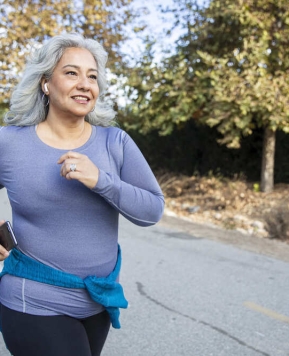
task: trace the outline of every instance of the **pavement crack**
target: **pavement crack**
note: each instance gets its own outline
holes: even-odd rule
[[[257,349],[247,344],[243,341],[230,334],[226,331],[222,329],[204,321],[195,318],[186,314],[184,314],[174,309],[167,306],[154,298],[150,296],[145,292],[143,284],[139,282],[136,282],[138,292],[144,297],[152,302],[157,305],[165,309],[178,315],[189,319],[193,321],[194,322],[201,324],[208,327],[213,330],[233,340],[239,344],[264,356],[271,356],[271,355],[267,353]]]

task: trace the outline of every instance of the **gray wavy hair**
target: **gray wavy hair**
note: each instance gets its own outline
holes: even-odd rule
[[[5,115],[4,122],[9,125],[24,126],[35,125],[45,120],[48,112],[47,103],[43,98],[43,92],[41,86],[41,81],[43,78],[50,79],[54,69],[67,48],[83,48],[88,50],[93,56],[97,64],[98,70],[98,83],[100,92],[99,97],[96,102],[95,109],[84,118],[93,125],[108,126],[112,125],[115,117],[115,113],[111,106],[103,100],[107,85],[105,70],[105,66],[107,61],[107,54],[101,45],[96,41],[92,39],[88,39],[79,34],[73,33],[67,33],[53,37],[33,53],[27,62],[26,67],[21,80],[12,93],[10,101],[10,111]]]

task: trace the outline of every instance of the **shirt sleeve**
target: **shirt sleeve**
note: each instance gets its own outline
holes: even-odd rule
[[[96,185],[92,190],[100,195],[126,218],[135,224],[141,226],[149,226],[158,222],[163,214],[164,206],[164,197],[157,181],[147,162],[139,149],[129,135],[125,134],[123,142],[123,163],[121,169],[120,176],[109,172],[99,171],[99,179]]]

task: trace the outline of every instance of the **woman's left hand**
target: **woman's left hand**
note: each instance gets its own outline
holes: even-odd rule
[[[73,151],[69,151],[60,157],[57,163],[62,165],[60,171],[60,175],[64,177],[69,180],[74,179],[78,180],[90,189],[94,188],[98,181],[99,173],[97,166],[85,155]]]

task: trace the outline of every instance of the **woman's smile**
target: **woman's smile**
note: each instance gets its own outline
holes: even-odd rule
[[[91,99],[85,96],[73,96],[72,99],[73,99],[78,103],[83,104],[87,104],[90,100]]]

